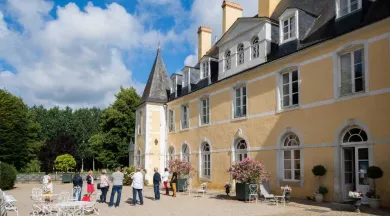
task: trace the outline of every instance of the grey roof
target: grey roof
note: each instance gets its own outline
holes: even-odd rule
[[[276,20],[278,20],[280,16],[286,9],[293,8],[297,8],[316,16],[322,15],[321,14],[321,12],[325,6],[326,8],[330,3],[334,5],[335,5],[335,1],[333,0],[283,0],[279,2],[279,3],[276,7],[272,15],[271,14],[271,19]]]
[[[146,85],[141,99],[141,103],[150,102],[160,103],[164,103],[168,101],[168,97],[167,92],[170,88],[170,82],[166,68],[163,59],[162,60],[160,49],[158,49],[156,57]]]

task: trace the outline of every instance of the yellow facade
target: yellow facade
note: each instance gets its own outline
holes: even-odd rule
[[[226,170],[231,166],[233,150],[237,138],[245,139],[248,146],[248,156],[262,161],[271,175],[270,182],[272,193],[280,194],[279,186],[287,184],[293,187],[292,196],[303,198],[313,195],[318,182],[311,172],[313,166],[320,164],[326,167],[328,171],[322,182],[329,190],[325,200],[341,200],[336,191],[340,180],[340,166],[341,137],[349,127],[358,127],[364,129],[369,136],[368,146],[371,155],[370,164],[381,167],[384,172],[383,178],[377,180],[377,188],[384,206],[390,206],[390,160],[388,155],[390,151],[390,130],[388,126],[390,119],[388,112],[390,108],[390,18],[382,21],[267,64],[217,83],[167,103],[167,109],[175,111],[175,132],[168,132],[167,145],[175,148],[176,157],[180,157],[182,143],[188,143],[191,155],[190,160],[195,168],[194,185],[205,181],[209,182],[209,188],[222,189],[224,184],[231,181],[231,176]],[[366,92],[345,98],[335,96],[335,84],[337,53],[350,46],[362,46],[368,55],[366,64],[368,85]],[[284,181],[278,177],[278,163],[281,163],[278,153],[281,149],[281,137],[288,132],[294,132],[300,138],[301,160],[301,173],[302,177],[300,181]],[[299,89],[300,99],[299,106],[290,110],[278,110],[277,81],[279,72],[290,66],[299,67]],[[233,88],[239,83],[244,83],[247,88],[247,117],[237,120],[232,119],[232,102]],[[211,147],[211,177],[206,179],[200,175],[200,150],[202,142],[208,142]],[[199,98],[209,95],[210,105],[210,124],[206,126],[199,126]],[[189,119],[190,125],[188,130],[180,130],[180,105],[189,103],[190,114]],[[153,123],[151,128],[158,127],[157,123]]]

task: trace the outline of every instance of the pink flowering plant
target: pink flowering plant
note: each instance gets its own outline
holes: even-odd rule
[[[176,168],[176,172],[180,175],[182,176],[191,175],[193,170],[193,168],[190,162],[183,161],[183,160],[176,159],[174,160],[169,160],[168,163],[169,170],[172,171],[172,168]]]
[[[233,179],[238,181],[242,183],[249,183],[255,181],[268,179],[269,175],[270,174],[266,172],[264,167],[262,163],[258,161],[256,161],[250,158],[247,158],[239,162],[236,162],[232,167],[228,169],[228,171],[233,173],[232,174]]]
[[[282,185],[281,190],[287,192],[291,192],[292,190],[292,188],[290,186],[286,185],[287,186],[283,186]]]

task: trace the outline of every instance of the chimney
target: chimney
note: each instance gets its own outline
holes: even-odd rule
[[[212,39],[212,32],[211,28],[204,26],[200,26],[198,30],[198,60],[200,60],[206,53],[208,51],[211,49]]]
[[[242,17],[243,9],[241,5],[240,4],[224,0],[222,5],[223,11],[222,30],[222,35],[226,33],[226,32],[233,24],[238,18]]]
[[[258,13],[259,17],[271,17],[271,16],[281,0],[258,0],[258,8],[259,6]]]

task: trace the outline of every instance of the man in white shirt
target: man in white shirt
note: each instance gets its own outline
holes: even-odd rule
[[[165,195],[169,195],[168,182],[169,176],[169,172],[167,168],[165,168],[165,171],[162,176],[162,180],[164,184],[164,187],[166,191]]]
[[[141,168],[137,168],[137,172],[132,176],[133,197],[132,206],[136,205],[136,198],[137,192],[140,201],[140,205],[143,205],[143,197],[142,192],[144,184],[144,178],[142,173],[141,172]]]

